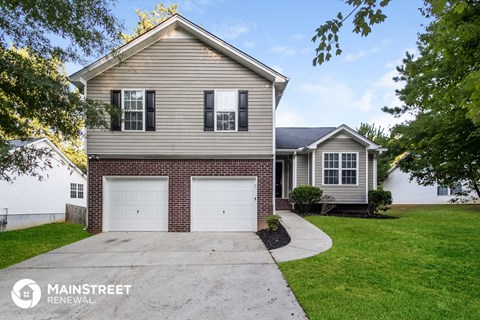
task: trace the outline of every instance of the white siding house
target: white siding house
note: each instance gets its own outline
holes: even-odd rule
[[[391,191],[393,200],[393,204],[447,204],[451,199],[455,197],[455,193],[456,191],[451,188],[445,186],[441,186],[437,184],[430,186],[424,186],[420,185],[414,180],[410,181],[410,177],[408,173],[403,172],[396,166],[391,169],[387,178],[384,182],[383,187],[386,190]]]
[[[66,204],[70,204],[86,207],[87,183],[86,175],[68,160],[68,158],[47,139],[36,139],[22,145],[29,145],[40,148],[51,148],[53,152],[52,168],[41,172],[44,179],[40,182],[38,178],[26,175],[17,177],[13,182],[0,181],[0,220],[7,220],[7,224],[4,227],[0,222],[0,227],[4,230],[17,229],[57,221],[65,221],[65,216]]]

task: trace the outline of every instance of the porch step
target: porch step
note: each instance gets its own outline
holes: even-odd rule
[[[291,210],[291,205],[289,201],[289,199],[277,198],[276,197],[275,202],[276,210]]]

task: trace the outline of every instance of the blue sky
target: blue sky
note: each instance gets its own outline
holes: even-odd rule
[[[400,86],[391,80],[396,74],[395,68],[401,61],[407,50],[415,53],[417,34],[423,30],[422,24],[427,22],[417,9],[422,6],[422,0],[409,0],[393,1],[385,11],[388,18],[384,23],[374,27],[372,35],[363,38],[351,32],[352,26],[348,23],[340,35],[343,54],[320,66],[313,67],[312,62],[316,45],[310,41],[316,28],[326,20],[335,17],[338,11],[347,12],[349,8],[338,0],[295,1],[249,0],[236,1],[230,0],[181,0],[173,2],[178,4],[180,13],[185,17],[290,78],[289,84],[277,110],[277,126],[337,126],[344,123],[356,129],[361,122],[375,123],[385,128],[401,121],[381,111],[381,107],[399,105],[394,90]],[[126,31],[130,33],[137,21],[135,9],[152,11],[157,1],[142,1],[122,0],[117,3],[114,12],[118,18],[124,21]],[[81,67],[67,64],[67,73],[72,73]],[[167,5],[171,2],[162,2]]]

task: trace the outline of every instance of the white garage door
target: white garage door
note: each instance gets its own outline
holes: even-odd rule
[[[225,178],[199,177],[193,177],[192,182],[191,231],[257,231],[257,186],[256,177],[229,177]]]
[[[104,191],[104,208],[103,231],[168,231],[168,181],[166,177],[145,178],[133,177],[129,177],[117,178],[111,177],[105,178]]]

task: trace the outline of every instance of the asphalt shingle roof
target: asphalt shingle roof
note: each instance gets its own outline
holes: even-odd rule
[[[288,128],[276,128],[276,149],[296,149],[305,147],[310,144],[326,135],[336,129],[335,127],[316,127],[308,128],[290,127]]]

